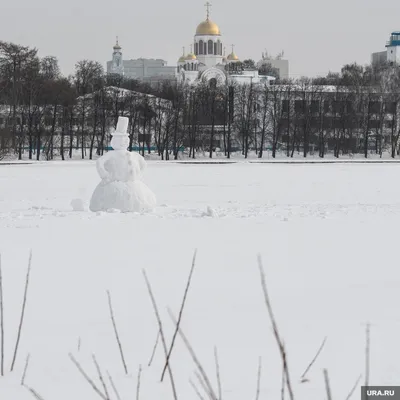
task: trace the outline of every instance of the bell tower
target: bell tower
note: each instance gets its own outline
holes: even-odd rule
[[[120,45],[119,46],[118,36],[116,39],[116,43],[113,48],[111,71],[112,74],[116,74],[123,75],[124,73],[123,61],[122,54],[122,49]]]

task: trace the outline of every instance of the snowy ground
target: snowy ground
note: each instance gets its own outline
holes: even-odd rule
[[[19,385],[28,352],[31,358],[25,381],[46,400],[100,400],[67,356],[71,352],[100,387],[91,356],[95,354],[102,370],[111,373],[123,400],[135,398],[138,368],[142,366],[140,400],[173,399],[168,378],[159,383],[164,359],[161,346],[157,350],[152,366],[148,367],[158,328],[142,274],[144,267],[152,284],[169,344],[174,326],[168,315],[167,307],[178,313],[194,250],[198,249],[197,262],[181,326],[215,385],[214,346],[218,348],[224,400],[255,399],[258,359],[262,356],[261,397],[280,399],[281,363],[263,299],[257,264],[257,253],[262,255],[274,311],[287,348],[289,366],[296,399],[324,399],[323,367],[328,369],[334,398],[345,398],[360,374],[364,372],[365,323],[371,321],[371,385],[398,384],[400,341],[400,274],[398,266],[398,232],[400,220],[400,164],[364,165],[266,165],[256,164],[196,165],[150,162],[144,179],[158,197],[159,207],[150,215],[98,214],[70,211],[72,198],[83,198],[87,201],[99,180],[93,162],[57,162],[32,165],[0,166],[0,245],[4,284],[6,377],[0,379],[0,400],[32,400],[32,395]],[[188,382],[196,369],[179,337],[171,361],[180,400],[198,399]],[[15,370],[9,374],[30,248],[34,251],[25,323]],[[106,290],[111,292],[115,314],[128,369],[128,377],[124,372],[108,311]],[[310,382],[300,384],[300,378],[326,335],[326,346],[308,375]],[[215,215],[207,216],[208,205]]]

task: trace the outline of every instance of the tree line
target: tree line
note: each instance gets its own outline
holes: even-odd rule
[[[357,64],[345,65],[340,72],[321,77],[282,81],[269,64],[258,66],[260,74],[275,74],[278,78],[274,84],[238,84],[228,79],[227,83],[219,84],[201,81],[196,87],[170,80],[151,84],[106,73],[100,63],[89,60],[77,61],[74,73],[69,77],[62,76],[56,57],[38,57],[37,50],[12,43],[0,42],[0,157],[13,154],[19,158],[39,159],[70,158],[77,156],[90,159],[109,150],[110,136],[119,116],[127,116],[129,120],[130,150],[158,154],[161,159],[178,159],[182,153],[193,158],[206,153],[210,158],[217,154],[229,158],[233,153],[262,158],[267,152],[272,157],[282,154],[292,158],[295,154],[324,156],[331,153],[336,157],[361,153],[367,158],[372,152],[381,157],[386,151],[394,158],[399,154],[400,125],[399,121],[400,69],[397,65],[362,66]],[[235,65],[234,72],[257,68],[253,60],[246,60]]]

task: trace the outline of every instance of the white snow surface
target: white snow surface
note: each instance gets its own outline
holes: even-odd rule
[[[173,399],[168,376],[160,383],[165,356],[159,343],[152,365],[147,367],[159,329],[142,274],[144,268],[151,282],[169,344],[175,327],[168,315],[167,308],[178,314],[194,252],[197,247],[197,261],[181,325],[216,389],[214,346],[218,349],[223,399],[232,400],[255,399],[258,361],[262,356],[260,398],[280,399],[281,361],[263,299],[256,255],[262,255],[272,305],[286,347],[290,372],[296,400],[326,398],[322,369],[328,368],[333,398],[346,398],[358,376],[364,372],[365,324],[371,322],[371,385],[398,385],[400,342],[400,276],[397,253],[400,218],[400,164],[364,165],[354,164],[298,165],[236,164],[214,165],[189,165],[149,162],[146,177],[150,187],[156,189],[160,207],[147,214],[72,212],[70,202],[78,187],[86,187],[89,194],[99,182],[94,162],[51,162],[32,165],[0,165],[0,248],[3,274],[5,321],[5,377],[0,377],[0,400],[26,400],[34,397],[19,385],[28,352],[30,359],[25,382],[45,399],[70,400],[95,400],[100,398],[82,377],[67,355],[71,352],[92,379],[101,387],[92,358],[94,353],[104,374],[110,372],[123,400],[135,398],[138,368],[142,366],[140,400]],[[170,360],[180,400],[198,399],[189,383],[195,367],[179,336]],[[30,248],[34,252],[24,325],[15,370],[9,373],[17,331]],[[115,316],[129,374],[124,372],[108,310],[107,289],[111,294]],[[300,378],[326,335],[325,348],[308,374],[309,383],[300,383]],[[214,209],[216,218],[206,218],[205,209]],[[111,400],[117,400],[108,384]]]

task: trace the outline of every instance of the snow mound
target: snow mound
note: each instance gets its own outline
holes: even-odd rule
[[[83,200],[79,198],[76,198],[72,200],[70,204],[72,206],[73,210],[73,211],[78,212],[85,211],[85,207],[84,202]]]
[[[207,206],[207,209],[205,213],[203,213],[203,216],[214,217],[212,218],[218,217],[218,214],[215,209],[214,210],[211,206]]]

